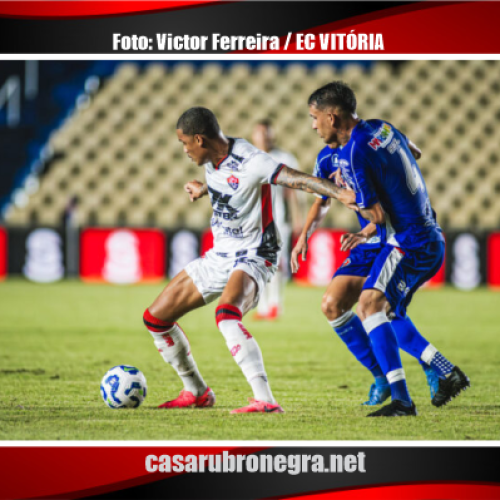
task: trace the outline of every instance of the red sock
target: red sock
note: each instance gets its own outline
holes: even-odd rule
[[[145,325],[148,330],[153,332],[158,333],[164,332],[172,328],[175,324],[175,322],[171,322],[163,321],[155,317],[150,313],[148,309],[146,309],[143,316],[143,320]]]

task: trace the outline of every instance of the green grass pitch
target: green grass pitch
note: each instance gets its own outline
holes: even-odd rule
[[[500,294],[483,289],[465,293],[451,289],[423,290],[417,294],[409,312],[417,326],[441,351],[470,376],[472,387],[446,407],[438,409],[432,407],[423,371],[415,360],[404,354],[403,360],[411,393],[420,414],[416,418],[366,419],[367,409],[359,404],[366,399],[371,377],[353,358],[325,321],[320,310],[322,289],[288,286],[286,292],[286,311],[284,317],[274,323],[256,322],[248,315],[244,322],[260,344],[275,397],[286,410],[286,414],[229,415],[231,409],[244,405],[251,394],[249,387],[228,352],[214,319],[214,303],[183,318],[181,324],[190,339],[196,361],[207,382],[216,393],[217,403],[213,409],[157,410],[157,405],[176,396],[181,387],[173,370],[163,362],[142,322],[142,313],[161,290],[162,285],[118,287],[67,282],[51,285],[38,285],[19,280],[8,280],[0,285],[0,439],[7,440],[494,440],[500,439],[499,321]],[[137,365],[147,377],[149,391],[145,404],[136,410],[110,410],[101,400],[99,386],[103,374],[117,363]]]

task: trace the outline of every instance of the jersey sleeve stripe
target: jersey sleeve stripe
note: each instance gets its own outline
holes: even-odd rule
[[[267,186],[262,186],[262,204],[261,208],[262,218],[262,230],[264,233],[269,224],[273,222],[272,199],[272,195],[271,188],[268,184]]]
[[[281,171],[286,165],[282,163],[278,165],[278,166],[272,175],[270,179],[270,183],[272,184],[276,184],[276,180],[279,175],[279,174]]]

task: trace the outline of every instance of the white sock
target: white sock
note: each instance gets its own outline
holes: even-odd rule
[[[262,354],[258,344],[239,320],[223,320],[218,322],[218,327],[225,339],[229,350],[251,386],[256,400],[272,403],[276,403],[270,388],[265,370]]]
[[[176,322],[173,327],[163,332],[154,332],[148,329],[153,337],[155,345],[165,361],[171,365],[176,371],[183,383],[184,389],[196,396],[201,396],[207,390],[207,385],[199,372],[195,361],[191,353],[189,341],[179,325]]]

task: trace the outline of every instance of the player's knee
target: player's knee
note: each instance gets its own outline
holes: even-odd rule
[[[362,297],[361,296],[356,307],[356,313],[357,315],[360,319],[362,321],[366,318],[366,314],[365,303],[362,299]]]
[[[338,298],[327,293],[325,293],[323,297],[321,306],[323,314],[324,314],[330,322],[340,317],[346,311]]]
[[[364,290],[360,297],[359,302],[357,309],[357,313],[361,320],[363,321],[368,317],[378,312],[385,311],[386,307],[386,300],[384,295],[379,290],[371,289],[369,290]]]

